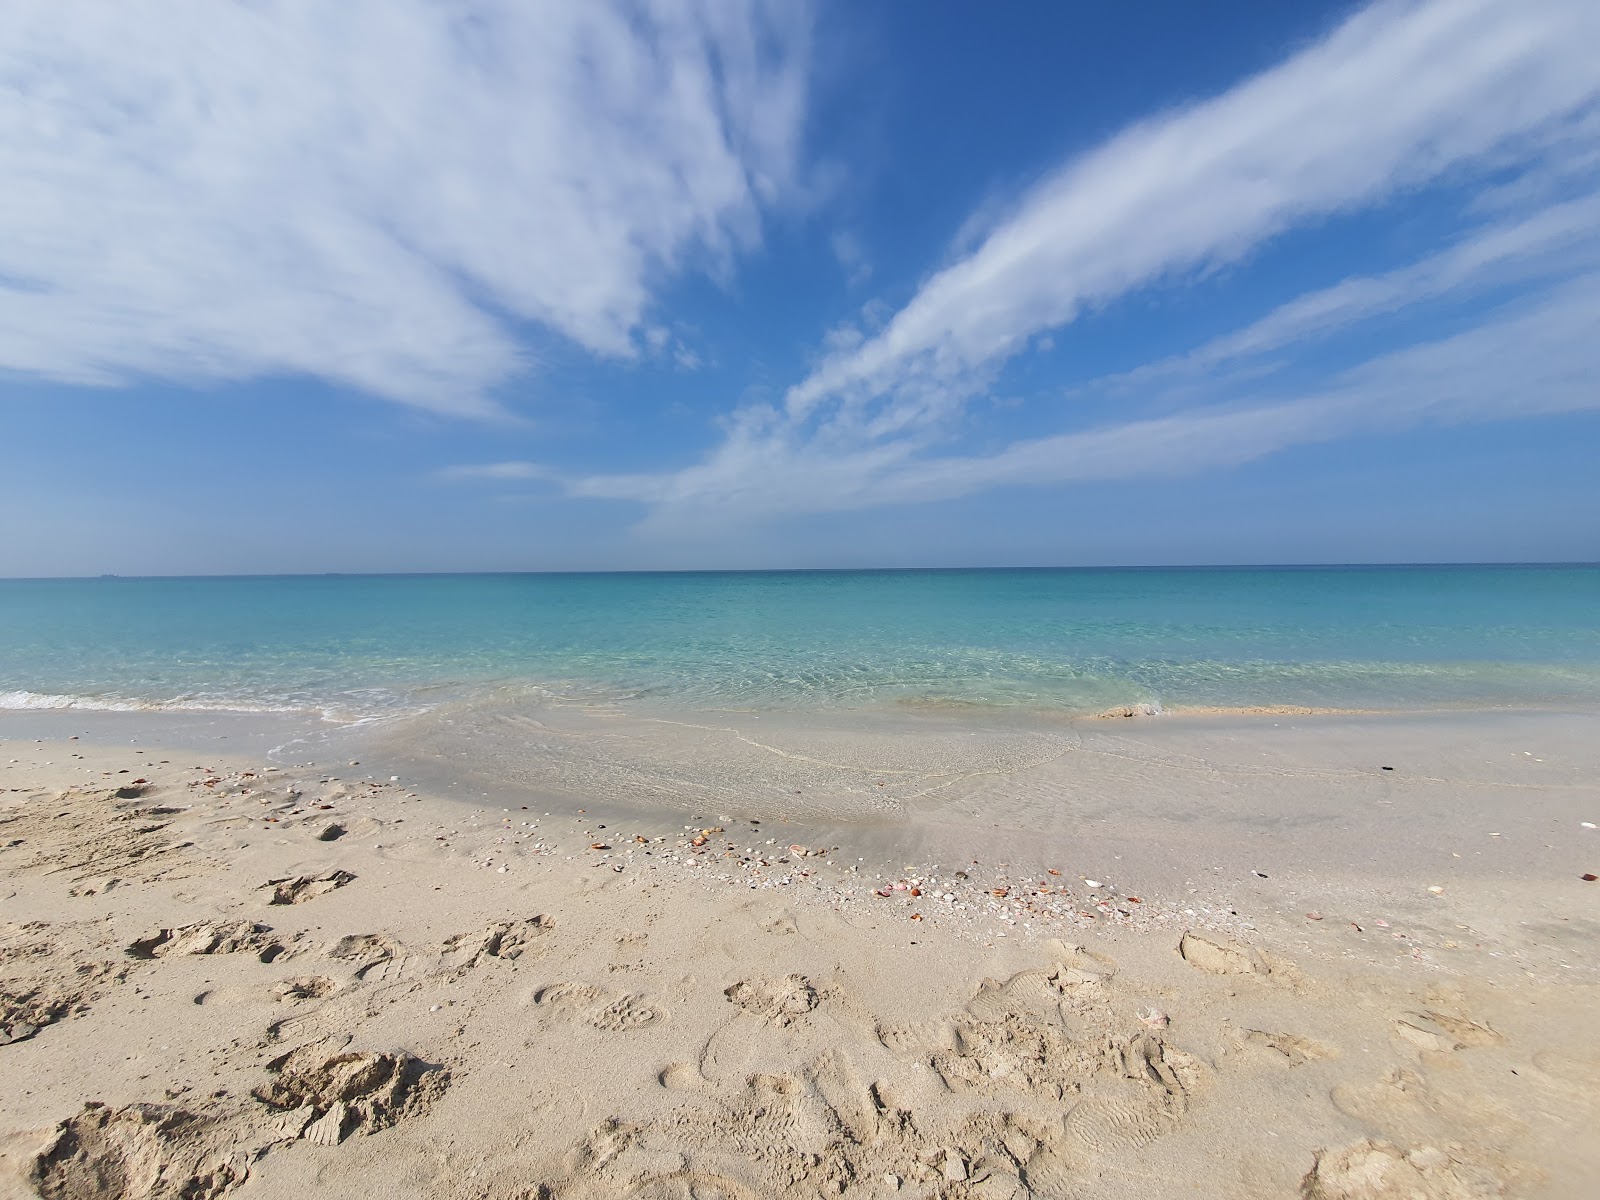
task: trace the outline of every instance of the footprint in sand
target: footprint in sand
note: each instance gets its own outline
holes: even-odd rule
[[[657,1081],[661,1087],[668,1090],[697,1092],[704,1091],[709,1087],[709,1083],[693,1065],[681,1062],[674,1062],[668,1064],[657,1073]]]
[[[1066,1161],[1107,1152],[1136,1150],[1177,1129],[1188,1111],[1190,1091],[1199,1078],[1200,1063],[1151,1035],[1140,1035],[1121,1050],[1121,1078],[1096,1078],[1084,1085],[1083,1099],[1068,1113],[1064,1123],[1065,1144],[1062,1148]]]
[[[730,1088],[725,1109],[685,1108],[673,1126],[674,1143],[689,1151],[723,1151],[732,1139],[756,1164],[787,1167],[797,1153],[830,1160],[846,1180],[861,1177],[859,1156],[872,1150],[894,1152],[893,1142],[902,1135],[897,1116],[888,1122],[881,1121],[877,1099],[843,1051],[824,1052],[801,1071],[772,1074],[757,1072],[744,1078],[743,1087]],[[681,1067],[676,1074],[683,1080],[674,1086],[705,1087],[695,1083],[691,1068]],[[859,1161],[846,1164],[846,1156],[856,1155]]]
[[[1487,1200],[1504,1194],[1504,1184],[1490,1169],[1462,1158],[1459,1151],[1422,1146],[1407,1150],[1389,1142],[1365,1139],[1331,1151],[1319,1151],[1312,1167],[1301,1182],[1300,1196],[1305,1200]]]
[[[1442,1094],[1420,1070],[1394,1066],[1370,1085],[1342,1084],[1331,1089],[1329,1096],[1335,1109],[1377,1133],[1414,1143],[1452,1136],[1452,1131],[1470,1127],[1480,1147],[1514,1132],[1521,1122],[1517,1114],[1486,1102],[1482,1096],[1447,1088]]]
[[[1240,1042],[1245,1046],[1268,1052],[1278,1062],[1291,1067],[1299,1066],[1309,1062],[1337,1057],[1337,1050],[1294,1034],[1256,1030],[1244,1030],[1239,1035]]]
[[[1040,1146],[1065,1147],[1060,1118],[1037,1120],[1005,1112],[974,1114],[955,1129],[919,1130],[911,1110],[883,1080],[871,1081],[844,1050],[836,1048],[814,1055],[787,1072],[752,1071],[718,1088],[688,1064],[674,1062],[657,1076],[663,1088],[703,1094],[700,1102],[676,1104],[665,1122],[640,1127],[615,1118],[593,1129],[565,1158],[572,1180],[559,1194],[574,1197],[647,1196],[665,1200],[733,1200],[745,1197],[827,1195],[968,1197],[972,1200],[1021,1200],[1058,1194],[1032,1187],[1050,1174]],[[1080,1190],[1085,1178],[1079,1173],[1062,1178]]]
[[[529,918],[494,923],[482,931],[455,935],[445,941],[440,949],[445,968],[465,968],[477,966],[485,957],[513,962],[535,948],[539,940],[555,928],[555,920],[548,915],[540,914]]]
[[[882,1081],[869,1083],[846,1052],[834,1048],[789,1072],[753,1072],[718,1092],[719,1103],[679,1105],[668,1126],[633,1128],[610,1122],[590,1135],[573,1157],[597,1195],[649,1195],[678,1200],[727,1196],[856,1195],[883,1197],[898,1194],[1008,1200],[1053,1194],[1028,1188],[1049,1171],[1037,1151],[1044,1139],[1061,1146],[1060,1121],[1033,1121],[1004,1112],[977,1116],[940,1136],[917,1127],[909,1106],[900,1104]],[[682,1174],[706,1167],[726,1171],[736,1157],[740,1191],[700,1190],[701,1175],[691,1191],[671,1190]],[[643,1172],[643,1179],[630,1173],[633,1166],[667,1150],[682,1157],[682,1167],[672,1172]],[[681,1064],[662,1073],[664,1085],[699,1090],[710,1086]],[[1021,1164],[1032,1162],[1032,1174],[1024,1185]],[[795,1168],[808,1163],[811,1169],[801,1178]]]
[[[1044,944],[1054,959],[1054,972],[1059,973],[1066,969],[1067,976],[1085,975],[1097,978],[1103,982],[1112,978],[1119,969],[1117,961],[1110,956],[1090,950],[1081,945],[1067,943],[1059,939],[1051,939]]]
[[[1394,1021],[1392,1028],[1395,1036],[1419,1050],[1434,1053],[1446,1053],[1463,1049],[1504,1043],[1505,1039],[1502,1035],[1485,1025],[1444,1013],[1429,1010],[1422,1013],[1410,1013]]]
[[[1502,1044],[1506,1041],[1504,1035],[1486,1025],[1458,1016],[1430,1009],[1423,1014],[1435,1024],[1445,1030],[1465,1047],[1472,1047]]]
[[[1600,1054],[1576,1056],[1565,1050],[1542,1050],[1535,1053],[1532,1058],[1533,1065],[1546,1075],[1564,1082],[1584,1085],[1588,1094],[1600,1096]]]
[[[558,1191],[563,1200],[604,1200],[623,1195],[639,1200],[757,1200],[773,1193],[752,1188],[724,1176],[720,1171],[698,1169],[687,1160],[685,1141],[696,1141],[702,1125],[691,1119],[673,1132],[685,1137],[674,1137],[670,1146],[652,1146],[652,1130],[612,1117],[596,1127],[564,1156],[563,1163],[569,1178]],[[546,1190],[517,1193],[530,1197],[554,1194]]]
[[[858,1073],[848,1055],[837,1049],[826,1052],[814,1062],[806,1073],[812,1086],[827,1104],[838,1125],[851,1140],[863,1144],[876,1137],[879,1127],[878,1106],[871,1091]]]
[[[286,953],[286,947],[277,939],[273,938],[271,926],[247,921],[212,920],[186,926],[160,929],[156,934],[136,940],[125,949],[128,956],[139,960],[182,956],[238,953],[255,953],[263,963],[272,961]]]
[[[1098,1083],[1089,1094],[1069,1112],[1064,1125],[1068,1138],[1090,1153],[1141,1148],[1176,1128],[1179,1113],[1173,1111],[1170,1097],[1160,1090],[1129,1080]]]
[[[1258,951],[1205,937],[1187,931],[1180,940],[1178,952],[1184,960],[1202,971],[1216,975],[1268,976],[1271,968]]]
[[[897,1054],[911,1055],[956,1049],[957,1028],[962,1021],[994,1024],[1019,1019],[1055,1025],[1063,1021],[1069,1011],[1078,1012],[1106,1004],[1108,996],[1105,986],[1116,974],[1117,964],[1108,957],[1056,941],[1051,946],[1060,960],[1049,966],[1020,972],[1003,981],[984,979],[960,1018],[936,1019],[898,1027],[877,1026],[876,1033],[881,1044]]]
[[[286,905],[303,903],[348,885],[357,878],[353,873],[342,870],[335,870],[322,875],[291,877],[269,880],[260,890],[272,889],[272,895],[268,902],[272,905]]]
[[[1062,1143],[1059,1136],[1039,1144],[1023,1165],[1022,1178],[1028,1189],[1026,1195],[1035,1200],[1067,1200],[1080,1195],[1085,1160]]]
[[[953,1050],[956,1044],[956,1027],[953,1019],[935,1019],[906,1025],[890,1027],[879,1025],[876,1029],[876,1035],[881,1045],[896,1055],[911,1057],[919,1057],[932,1052]]]
[[[646,1002],[640,996],[630,994],[619,997],[587,1017],[588,1022],[596,1028],[606,1031],[625,1031],[641,1028],[659,1021],[663,1015],[663,1010]]]
[[[532,1003],[542,1010],[564,1019],[580,1019],[595,1028],[608,1032],[624,1032],[643,1028],[665,1020],[667,1011],[636,994],[617,994],[589,985],[571,982],[546,985],[533,993]]]
[[[408,965],[408,956],[400,943],[382,934],[369,933],[344,935],[326,951],[328,957],[352,964],[354,977],[359,980],[374,982],[399,978]]]
[[[1003,982],[986,978],[966,1007],[967,1014],[978,1021],[995,1022],[1022,1015],[1053,1017],[1062,998],[1064,986],[1098,983],[1100,976],[1066,967],[1021,971]]]
[[[763,1019],[776,1026],[783,1027],[816,1008],[821,1001],[821,992],[802,975],[791,974],[780,978],[757,978],[740,981],[723,990],[727,999],[743,1011]]]

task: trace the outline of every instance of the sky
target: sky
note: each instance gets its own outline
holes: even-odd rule
[[[1600,7],[1591,0],[1161,3],[758,0],[9,0],[0,44],[0,575],[1600,560]]]

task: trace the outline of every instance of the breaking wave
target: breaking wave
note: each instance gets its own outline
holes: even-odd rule
[[[143,713],[178,712],[253,713],[312,716],[328,722],[345,725],[363,723],[401,714],[400,710],[380,712],[355,706],[228,697],[180,697],[168,699],[134,698],[115,695],[80,695],[39,692],[27,690],[0,691],[0,711],[66,711]]]

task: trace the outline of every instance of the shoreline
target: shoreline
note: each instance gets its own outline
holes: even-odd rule
[[[1563,858],[1591,853],[1597,775],[1577,744],[1588,714],[1531,722],[1483,714],[1452,735],[1482,755],[1544,729],[1548,763],[1482,763],[1475,775],[1421,768],[1454,755],[1441,717],[1393,730],[1382,751],[1409,747],[1411,760],[1352,768],[1384,721],[1250,718],[1099,724],[1058,765],[1074,788],[1030,799],[1002,824],[960,808],[1018,790],[1014,776],[955,801],[929,794],[852,823],[638,805],[628,810],[438,792],[383,757],[269,764],[265,752],[289,723],[117,717],[65,741],[82,714],[57,714],[55,741],[29,721],[0,717],[0,833],[7,1004],[32,988],[37,1029],[0,1049],[1,1174],[19,1196],[94,1162],[250,1197],[373,1191],[444,1197],[935,1196],[1574,1196],[1600,1168],[1600,1150],[1580,1132],[1600,1114],[1600,1041],[1587,1018],[1600,985],[1596,901]],[[338,1075],[351,1056],[407,1085],[371,1095]],[[1380,1166],[1412,1191],[1340,1190]],[[1509,820],[1570,824],[1560,848]],[[1388,845],[1407,824],[1449,843]],[[1371,861],[1329,860],[1335,845]],[[1528,813],[1532,794],[1561,811]]]
[[[1434,886],[1445,887],[1488,925],[1520,907],[1515,888],[1557,889],[1535,907],[1580,902],[1579,876],[1596,868],[1584,822],[1600,819],[1600,746],[1591,744],[1597,717],[1589,712],[1348,714],[1206,714],[1175,721],[1073,722],[1064,737],[991,744],[987,731],[958,720],[891,722],[876,731],[853,724],[811,756],[812,723],[780,724],[761,714],[759,728],[607,718],[599,733],[611,746],[647,735],[634,757],[584,760],[582,781],[620,762],[630,771],[594,791],[565,786],[559,771],[496,776],[497,759],[471,763],[473,746],[449,745],[443,758],[407,733],[389,742],[382,726],[340,730],[304,741],[305,727],[291,718],[173,714],[0,714],[0,743],[76,731],[91,743],[182,746],[305,776],[317,768],[380,782],[396,775],[431,802],[457,807],[577,813],[650,828],[652,836],[754,819],[796,841],[848,845],[863,868],[879,871],[961,869],[973,860],[1034,876],[1053,868],[1088,878],[1110,877],[1138,894],[1177,888],[1218,909],[1269,905],[1287,910],[1306,894],[1384,905],[1421,919]],[[714,765],[730,746],[746,755],[731,771]],[[583,723],[569,733],[584,749],[596,730]],[[664,746],[684,761],[656,762]],[[879,760],[886,751],[903,756],[901,764]],[[558,759],[559,738],[541,747]],[[367,765],[346,770],[347,754]]]
[[[856,704],[839,701],[793,707],[771,702],[728,706],[703,703],[640,706],[641,713],[817,716],[844,713],[947,716],[1048,721],[1067,721],[1219,716],[1295,716],[1418,715],[1558,711],[1600,708],[1600,703],[1555,698],[1496,702],[1481,698],[1447,702],[1370,705],[1324,705],[1274,701],[1227,704],[1144,700],[1113,703],[1105,707],[1009,703],[941,697],[903,696]],[[545,695],[551,703],[577,707],[613,708],[637,700],[635,692],[612,684],[614,695],[569,695],[556,683],[527,681],[480,681],[411,685],[404,692],[441,691],[457,693],[457,699],[416,707],[338,716],[329,704],[255,703],[179,698],[164,700],[107,695],[44,692],[23,688],[0,690],[0,714],[131,714],[237,717],[295,717],[316,720],[340,727],[421,717],[453,703],[494,696],[508,685]]]

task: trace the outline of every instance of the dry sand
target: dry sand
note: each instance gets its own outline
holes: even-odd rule
[[[907,806],[896,822],[807,828],[769,816],[575,812],[527,799],[477,808],[350,762],[280,767],[194,734],[66,740],[13,720],[0,733],[0,1195],[60,1197],[788,1197],[1302,1197],[1343,1200],[1593,1197],[1600,1174],[1600,888],[1576,868],[1600,869],[1599,794],[1584,715],[1544,729],[1541,757],[1511,748],[1535,729],[1449,718],[1433,728],[1331,724],[1104,723],[1031,803],[1005,810],[1000,793],[1040,785],[999,775],[956,797]],[[1407,753],[1400,773],[1361,763]]]

